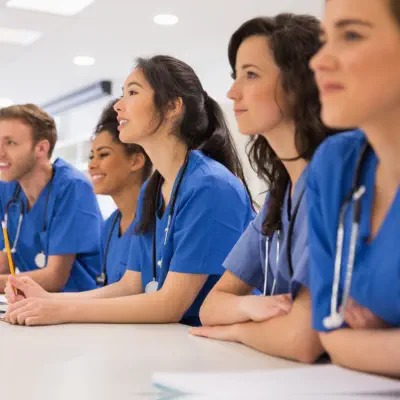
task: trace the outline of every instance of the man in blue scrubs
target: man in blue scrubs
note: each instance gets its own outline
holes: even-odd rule
[[[0,182],[0,218],[7,221],[7,228],[15,266],[19,271],[31,277],[49,292],[90,290],[96,287],[96,278],[100,271],[99,249],[102,219],[94,192],[91,185],[84,175],[59,158],[52,164],[50,159],[57,140],[56,126],[52,117],[35,105],[27,104],[0,109],[0,167],[1,179],[5,182]],[[0,291],[4,291],[8,279],[9,267],[6,255],[3,234],[0,238]]]

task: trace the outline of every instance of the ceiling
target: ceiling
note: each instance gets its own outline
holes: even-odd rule
[[[98,80],[107,79],[120,83],[128,73],[136,57],[158,53],[170,54],[186,61],[196,70],[209,94],[223,102],[230,83],[230,71],[227,59],[227,45],[231,34],[247,19],[261,15],[272,15],[284,11],[308,13],[321,16],[323,0],[204,0],[200,1],[176,0],[150,0],[146,1],[124,0],[98,0],[75,17],[61,17],[43,13],[16,10],[3,7],[7,0],[0,0],[0,26],[41,31],[43,35],[38,41],[28,47],[0,44],[0,98],[10,98],[16,103],[26,102],[43,103]],[[158,26],[153,23],[153,16],[160,13],[171,13],[177,15],[180,20],[176,26]],[[77,67],[71,60],[78,55],[95,56],[96,64],[89,67]]]

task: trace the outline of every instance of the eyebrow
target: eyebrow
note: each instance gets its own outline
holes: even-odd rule
[[[344,28],[350,25],[359,25],[368,27],[372,28],[373,26],[373,24],[367,21],[362,20],[358,19],[343,19],[336,22],[335,25],[338,28]]]
[[[126,87],[128,88],[132,86],[137,86],[143,89],[144,89],[142,85],[135,81],[131,81],[133,82],[128,83]]]
[[[262,69],[257,66],[253,64],[244,64],[241,69],[243,70],[254,67],[255,68],[259,69],[260,70]]]
[[[114,149],[108,146],[101,146],[95,149],[95,151],[98,151],[96,152],[103,150],[108,149],[113,151]],[[93,150],[91,150],[91,153],[93,153]]]

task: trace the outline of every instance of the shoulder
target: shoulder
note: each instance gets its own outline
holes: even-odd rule
[[[217,196],[223,196],[235,194],[243,198],[247,197],[247,193],[242,182],[224,166],[220,163],[206,156],[200,151],[192,151],[190,162],[185,180],[186,191],[194,193],[205,192],[210,189],[212,191],[207,194]]]
[[[311,173],[314,173],[316,169],[323,165],[329,167],[340,165],[343,168],[353,163],[354,159],[357,159],[362,148],[366,141],[364,133],[360,130],[355,130],[341,133],[330,137],[321,144],[314,156],[310,166]]]
[[[55,183],[62,193],[63,192],[74,189],[81,189],[85,190],[90,189],[92,192],[92,185],[87,176],[67,162],[59,158],[54,162],[53,166],[55,169],[55,175],[54,179]]]

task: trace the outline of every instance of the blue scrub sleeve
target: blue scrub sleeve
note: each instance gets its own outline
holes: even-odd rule
[[[236,243],[247,226],[252,216],[250,205],[245,203],[242,196],[230,186],[215,179],[209,179],[208,183],[188,193],[182,207],[177,213],[173,228],[173,237],[174,253],[170,265],[170,271],[195,274],[222,275],[224,271],[222,264],[228,254]]]
[[[265,217],[264,213],[260,212],[257,216],[250,224],[247,228],[225,260],[223,264],[224,268],[229,271],[241,280],[250,286],[262,290],[265,272],[263,270],[262,257],[265,257],[265,251],[261,253],[262,243],[265,245],[265,240],[261,232],[261,228],[263,220]]]
[[[318,331],[327,331],[323,324],[323,319],[330,314],[330,307],[334,269],[334,255],[329,244],[329,225],[325,221],[321,208],[321,195],[319,191],[316,175],[319,166],[316,162],[315,170],[311,167],[308,175],[307,186],[308,224],[309,235],[308,235],[310,254],[309,288],[311,293],[312,305],[312,324],[314,329]]]
[[[51,255],[76,254],[95,253],[99,252],[100,239],[102,224],[102,219],[98,211],[97,200],[91,186],[83,181],[76,181],[72,184],[68,184],[65,188],[56,207],[56,215],[52,220],[48,235],[48,241],[49,245],[48,254]]]

